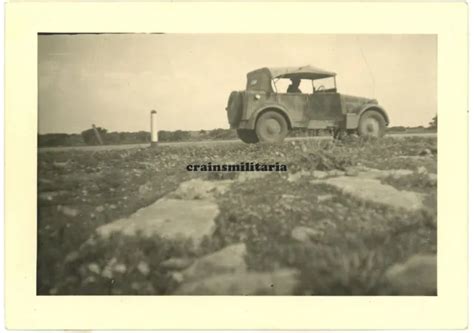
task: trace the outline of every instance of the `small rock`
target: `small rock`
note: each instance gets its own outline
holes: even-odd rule
[[[116,257],[112,257],[108,262],[107,265],[113,266],[114,265],[118,262],[118,259]]]
[[[393,170],[381,171],[382,177],[391,177],[397,179],[402,178],[400,177],[408,176],[413,174],[413,172],[412,170],[400,169],[397,169]]]
[[[432,154],[431,150],[429,149],[425,149],[421,151],[419,155],[424,156],[431,156]]]
[[[125,264],[118,264],[114,266],[114,271],[120,273],[125,273],[127,269]]]
[[[437,175],[435,174],[429,173],[428,176],[429,181],[430,185],[435,186],[437,183]]]
[[[102,272],[102,276],[108,279],[112,279],[114,274],[113,271],[115,265],[118,261],[117,258],[114,257],[110,259],[105,266],[103,271]]]
[[[327,172],[328,176],[333,177],[337,177],[344,176],[345,174],[345,172],[340,170],[334,169]]]
[[[312,173],[312,176],[317,179],[322,179],[327,177],[328,175],[328,173],[324,171],[316,170],[315,169]]]
[[[38,194],[39,198],[39,199],[48,201],[52,201],[57,194],[57,192],[43,192]]]
[[[90,271],[94,273],[99,274],[100,274],[100,269],[99,265],[95,263],[92,263],[88,265],[89,272]]]
[[[310,172],[303,170],[298,172],[297,172],[293,174],[289,174],[287,179],[289,183],[290,182],[294,182],[298,181],[301,177],[306,176],[310,176],[311,174]]]
[[[418,254],[411,257],[404,263],[394,265],[387,270],[385,276],[392,289],[397,293],[401,295],[437,295],[437,259],[436,255],[422,254]]]
[[[348,168],[345,173],[346,176],[357,176],[359,173],[357,169],[355,168]]]
[[[419,174],[426,174],[428,173],[427,169],[423,166],[421,166],[417,168],[416,172]]]
[[[332,228],[332,229],[336,228],[336,224],[332,221],[329,219],[324,219],[319,222],[319,224],[320,226],[325,229]]]
[[[264,172],[241,172],[237,178],[237,181],[240,182],[244,182],[248,180],[253,180],[258,179],[264,177],[270,173]]]
[[[160,266],[167,269],[177,270],[181,270],[186,268],[190,266],[193,262],[193,260],[189,258],[171,258],[162,262],[161,262]]]
[[[116,205],[112,204],[108,207],[110,207],[110,209],[115,209],[118,207]]]
[[[289,194],[282,194],[282,197],[281,195],[282,200],[292,201],[299,198],[298,196]]]
[[[105,267],[103,271],[102,272],[102,276],[106,278],[111,279],[113,278],[113,273],[111,268],[109,267]]]
[[[293,229],[291,233],[291,237],[296,240],[302,242],[309,242],[314,238],[319,236],[319,232],[311,228],[302,226],[298,226]]]
[[[74,217],[78,215],[80,210],[66,206],[58,206],[58,210],[62,212],[65,215],[70,217]]]
[[[184,280],[183,274],[179,272],[172,272],[171,274],[171,278],[177,282],[178,283],[182,283]]]
[[[103,212],[105,210],[103,206],[97,206],[95,210],[100,213],[101,212]]]
[[[96,278],[93,276],[88,276],[84,281],[85,284],[91,284],[96,282]]]
[[[149,266],[146,262],[142,261],[137,265],[137,268],[141,274],[145,275],[146,277],[149,274],[150,270]]]
[[[65,263],[69,263],[74,261],[78,259],[79,257],[79,253],[76,251],[74,251],[70,253],[65,257]]]
[[[148,184],[142,184],[144,185],[140,185],[138,191],[140,195],[143,195],[149,192],[150,190],[151,192],[151,186]]]
[[[65,168],[68,164],[69,161],[65,161],[67,162],[53,162],[53,166],[59,168]]]
[[[317,202],[319,203],[327,201],[332,199],[333,197],[334,199],[334,195],[330,194],[324,194],[322,195],[318,195],[317,198]]]

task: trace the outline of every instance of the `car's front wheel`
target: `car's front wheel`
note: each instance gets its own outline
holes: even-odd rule
[[[260,116],[257,121],[256,126],[256,134],[260,142],[282,142],[287,135],[289,130],[287,122],[283,115],[277,112],[273,111],[267,111]]]
[[[237,129],[237,134],[239,138],[240,139],[245,143],[251,144],[254,143],[258,143],[258,141],[259,141],[255,131],[254,130],[244,129]]]
[[[370,110],[363,113],[359,121],[358,132],[360,136],[365,137],[381,137],[385,134],[386,128],[386,123],[384,118],[379,112]]]

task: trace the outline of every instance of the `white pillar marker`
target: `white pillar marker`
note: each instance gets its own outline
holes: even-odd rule
[[[158,142],[158,138],[157,119],[157,112],[154,110],[152,110],[150,116],[150,123],[151,141],[151,145],[152,147],[157,146]]]

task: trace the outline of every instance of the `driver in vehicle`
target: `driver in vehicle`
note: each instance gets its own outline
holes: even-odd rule
[[[291,83],[288,87],[287,89],[287,93],[301,93],[301,89],[300,91],[299,87],[301,80],[299,79],[291,79]]]

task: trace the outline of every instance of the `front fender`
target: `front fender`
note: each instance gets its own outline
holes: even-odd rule
[[[257,117],[263,112],[268,110],[272,110],[280,112],[283,116],[287,119],[289,127],[291,128],[293,122],[286,108],[278,104],[269,104],[271,105],[266,105],[256,110],[249,119],[248,121],[248,125],[253,129],[255,128]]]
[[[372,110],[380,112],[383,116],[385,118],[387,126],[389,123],[389,118],[387,113],[384,108],[377,104],[365,104],[362,109],[358,112],[359,116],[360,117],[365,111]]]
[[[344,126],[348,129],[354,129],[358,127],[359,121],[363,113],[369,110],[377,111],[377,112],[381,113],[385,120],[387,125],[389,124],[389,118],[387,113],[384,108],[377,104],[365,104],[361,109],[354,113],[350,113],[346,114],[346,126]]]

